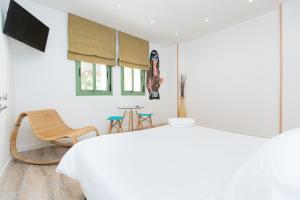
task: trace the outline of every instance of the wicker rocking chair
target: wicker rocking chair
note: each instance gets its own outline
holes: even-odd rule
[[[97,128],[93,126],[88,126],[83,128],[77,129],[73,129],[67,126],[63,121],[56,111],[50,109],[48,110],[42,110],[26,112],[20,114],[16,122],[11,134],[10,143],[10,150],[12,154],[16,159],[24,162],[29,164],[40,165],[46,165],[59,163],[60,159],[55,160],[51,161],[43,161],[33,160],[24,156],[17,150],[16,143],[18,133],[22,120],[26,117],[28,117],[32,130],[35,135],[42,140],[51,142],[51,143],[62,146],[69,147],[77,143],[77,138],[92,131],[96,132],[96,136],[100,136]],[[64,138],[67,138],[71,140],[72,144],[68,145],[57,141]]]

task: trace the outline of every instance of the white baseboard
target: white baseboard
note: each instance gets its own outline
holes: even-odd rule
[[[9,164],[12,158],[11,156],[10,156],[3,166],[0,171],[0,181],[1,179],[2,178],[5,171],[6,171],[7,167]]]

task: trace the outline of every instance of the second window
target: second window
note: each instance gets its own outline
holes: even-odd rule
[[[121,67],[121,91],[122,95],[145,95],[145,71],[140,69],[125,67]]]

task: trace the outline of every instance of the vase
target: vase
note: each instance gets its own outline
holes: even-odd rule
[[[186,118],[187,117],[186,114],[185,102],[185,98],[184,97],[180,97],[180,101],[178,115],[179,118]]]

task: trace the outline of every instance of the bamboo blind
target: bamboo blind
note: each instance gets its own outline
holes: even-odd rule
[[[116,65],[116,30],[72,14],[68,14],[68,59],[73,60],[85,61],[86,62],[104,64],[114,66]]]

